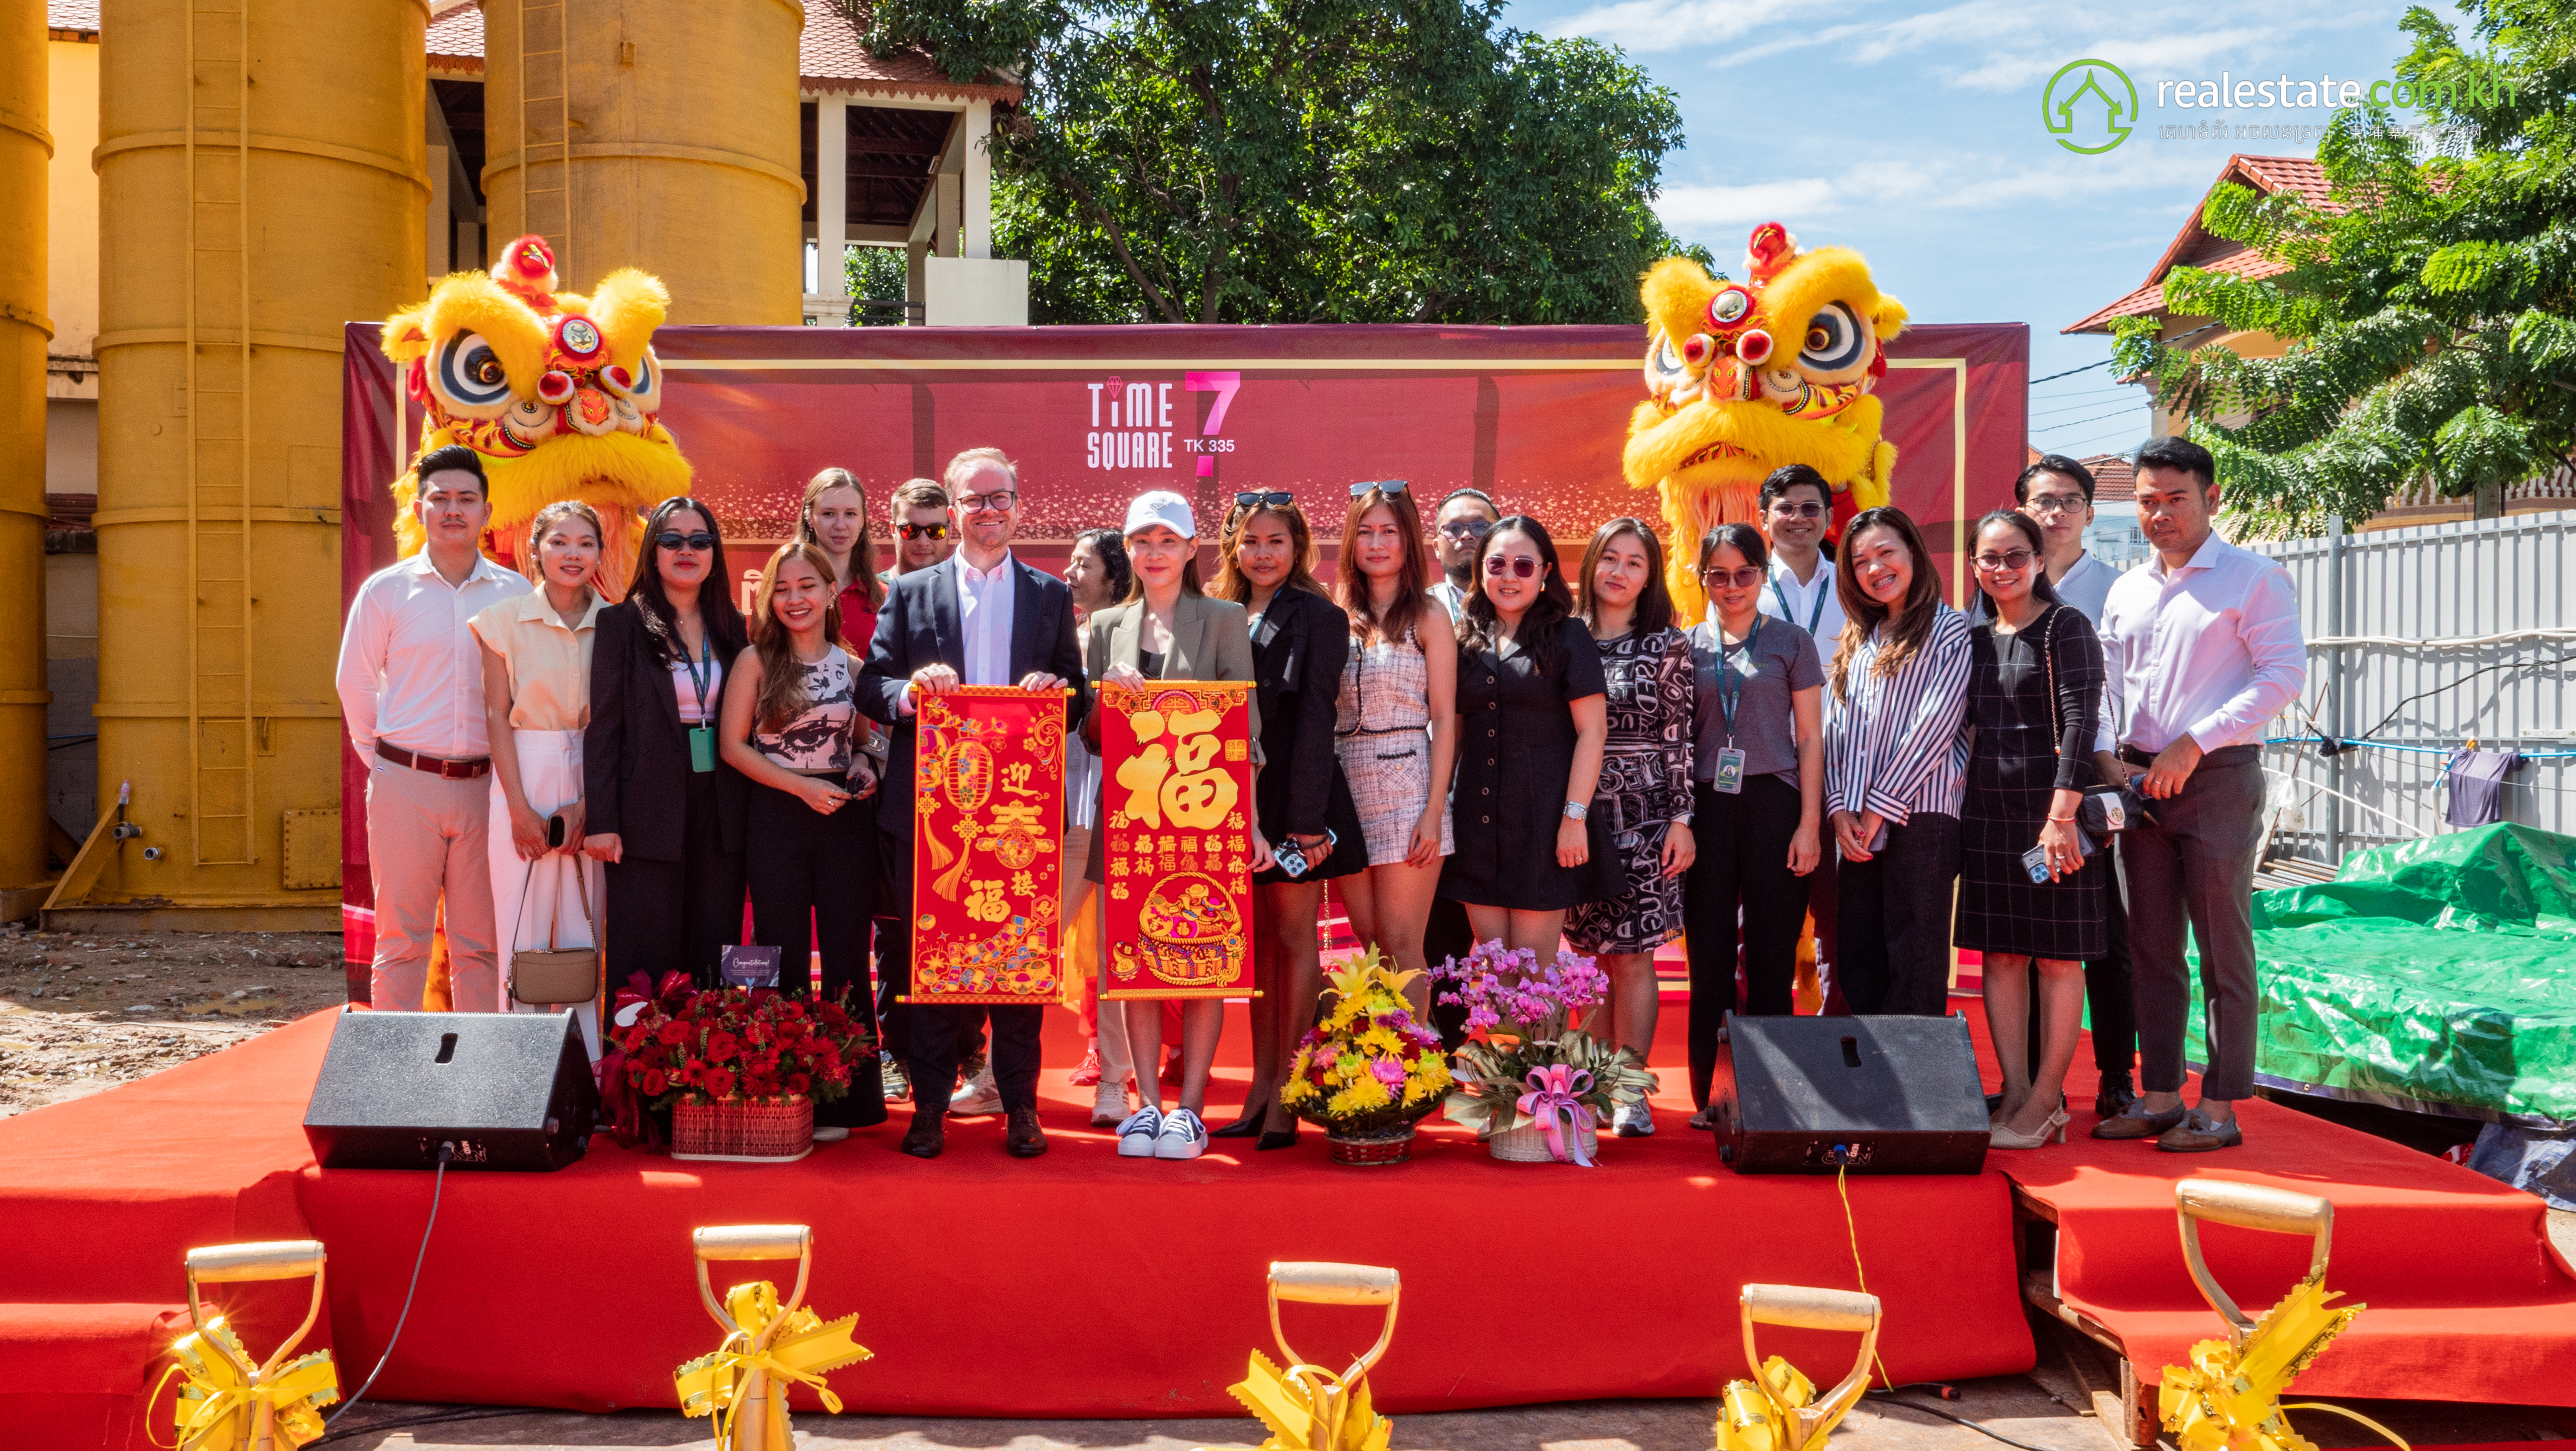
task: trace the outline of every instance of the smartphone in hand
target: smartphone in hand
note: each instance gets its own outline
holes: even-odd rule
[[[549,816],[547,824],[547,846],[551,849],[561,848],[565,844],[567,827],[564,817],[560,813]]]

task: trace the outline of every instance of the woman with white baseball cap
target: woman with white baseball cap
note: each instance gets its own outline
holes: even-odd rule
[[[1194,519],[1190,503],[1178,493],[1158,490],[1139,495],[1130,505],[1123,535],[1134,577],[1125,603],[1093,612],[1085,624],[1085,662],[1093,681],[1135,689],[1153,680],[1250,682],[1255,674],[1246,612],[1240,604],[1206,597],[1198,581]],[[1151,997],[1121,1000],[1141,1106],[1119,1125],[1118,1153],[1125,1157],[1187,1159],[1201,1155],[1208,1137],[1201,1114],[1224,1011],[1222,998],[1188,998],[1183,1003],[1182,1079],[1177,1106],[1163,1113],[1159,1077],[1146,1066],[1161,1061],[1162,1002]],[[1106,830],[1093,832],[1086,878],[1105,883]],[[1271,861],[1269,849],[1247,813],[1251,871],[1265,870]],[[1258,706],[1247,701],[1254,770],[1261,762]],[[1098,749],[1097,712],[1084,725],[1086,741]],[[1113,988],[1150,990],[1156,985],[1142,981]],[[1104,761],[1104,786],[1117,768]]]

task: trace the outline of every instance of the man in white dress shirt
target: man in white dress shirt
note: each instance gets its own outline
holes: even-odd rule
[[[2305,688],[2305,649],[2292,582],[2280,564],[2218,539],[2210,521],[2221,497],[2209,451],[2182,438],[2149,443],[2136,460],[2135,497],[2153,558],[2124,574],[2110,590],[2101,627],[2110,698],[2101,745],[2117,744],[2117,762],[2102,763],[2137,780],[2151,813],[2125,830],[2118,850],[2131,891],[2130,935],[2140,1035],[2142,1095],[2093,1131],[2098,1138],[2157,1138],[2161,1150],[2196,1153],[2242,1143],[2232,1102],[2252,1095],[2258,998],[2249,899],[2266,794],[2259,752],[2266,725]],[[2181,1096],[2190,990],[2185,927],[2200,952],[2208,1061],[2198,1106],[2186,1113]]]
[[[427,539],[423,552],[374,574],[358,591],[345,626],[336,682],[352,744],[368,766],[367,835],[376,917],[370,1000],[378,1009],[421,1010],[441,895],[445,895],[455,1010],[497,1012],[499,975],[487,840],[490,767],[480,650],[467,622],[483,608],[534,589],[528,579],[481,556],[479,545],[491,513],[480,456],[465,446],[435,449],[420,461],[416,513]]]
[[[1789,465],[1766,477],[1758,498],[1761,526],[1770,543],[1769,582],[1756,599],[1759,612],[1797,624],[1812,637],[1821,665],[1830,667],[1846,617],[1839,600],[1835,562],[1823,554],[1823,542],[1832,518],[1832,491],[1821,472],[1805,465]],[[1827,1014],[1848,1013],[1838,974],[1837,884],[1838,852],[1830,831],[1824,833],[1819,864],[1809,877],[1809,910],[1814,926],[1818,986]],[[1715,623],[1713,602],[1706,618]]]

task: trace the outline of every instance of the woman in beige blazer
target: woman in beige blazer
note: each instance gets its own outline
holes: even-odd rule
[[[1196,575],[1194,521],[1189,503],[1176,493],[1154,490],[1132,501],[1124,533],[1134,577],[1127,602],[1092,613],[1085,627],[1085,668],[1093,681],[1135,688],[1151,680],[1252,681],[1255,664],[1243,606],[1203,595]],[[1121,1001],[1141,1107],[1119,1125],[1119,1154],[1124,1157],[1189,1159],[1203,1152],[1208,1134],[1200,1115],[1225,1009],[1222,998],[1195,998],[1183,1002],[1182,1079],[1177,1106],[1165,1114],[1161,1107],[1162,1002],[1132,998]],[[1252,871],[1266,870],[1271,858],[1245,797]],[[1086,878],[1103,883],[1106,829],[1093,832]],[[1261,766],[1258,707],[1247,701],[1253,767]],[[1084,726],[1087,741],[1097,750],[1097,712]],[[1103,761],[1104,803],[1117,766]]]

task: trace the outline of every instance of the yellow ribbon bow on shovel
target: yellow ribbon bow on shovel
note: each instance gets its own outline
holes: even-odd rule
[[[173,1343],[177,1363],[165,1370],[160,1385],[183,1373],[186,1379],[172,1410],[177,1451],[290,1451],[321,1438],[325,1428],[317,1409],[339,1400],[336,1369],[327,1350],[289,1359],[289,1354],[317,1322],[323,1301],[324,1246],[310,1240],[240,1244],[193,1249],[185,1257],[189,1311],[195,1332]],[[253,1364],[238,1334],[222,1316],[206,1319],[199,1284],[296,1278],[310,1275],[313,1298],[303,1321],[265,1362]]]
[[[1284,1370],[1257,1351],[1250,1354],[1247,1380],[1229,1389],[1271,1432],[1261,1451],[1387,1451],[1393,1423],[1375,1414],[1365,1376],[1392,1342],[1401,1280],[1395,1269],[1324,1262],[1273,1262],[1269,1269],[1269,1312],[1275,1340],[1289,1366]],[[1289,1347],[1280,1324],[1278,1305],[1282,1299],[1305,1303],[1385,1306],[1383,1327],[1377,1342],[1339,1374],[1303,1360]]]
[[[823,1379],[826,1372],[869,1359],[873,1354],[853,1341],[856,1313],[827,1322],[801,1304],[810,1272],[812,1235],[809,1226],[747,1226],[702,1227],[693,1234],[701,1299],[728,1336],[715,1352],[686,1362],[675,1370],[675,1381],[685,1416],[714,1415],[718,1451],[792,1451],[793,1436],[786,1395],[791,1383],[813,1387],[829,1412],[837,1415],[843,1404]],[[707,1272],[709,1261],[784,1258],[792,1254],[799,1260],[794,1288],[782,1306],[773,1283],[759,1281],[733,1286],[719,1304]]]

